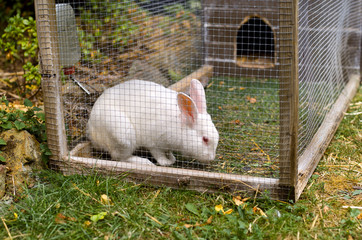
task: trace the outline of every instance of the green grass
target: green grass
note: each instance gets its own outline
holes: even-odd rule
[[[223,78],[213,78],[206,92],[208,103],[208,111],[212,117],[216,127],[220,135],[220,139],[217,151],[217,165],[214,170],[224,172],[267,177],[278,177],[278,167],[276,163],[278,156],[279,128],[279,110],[278,89],[279,85],[276,80],[266,79]]]
[[[152,187],[124,182],[123,177],[103,177],[96,174],[88,176],[63,176],[53,171],[45,171],[38,174],[39,180],[37,185],[29,189],[24,189],[22,194],[14,199],[3,199],[0,204],[0,239],[37,239],[358,239],[362,232],[361,210],[355,209],[346,209],[342,206],[362,206],[361,178],[362,140],[361,129],[362,87],[350,107],[329,147],[298,202],[294,204],[271,200],[267,198],[245,200],[244,204],[237,206],[231,194],[211,194],[160,187]],[[222,205],[225,212],[232,208],[231,214],[224,214],[215,210],[216,205]],[[101,200],[103,194],[111,200],[111,205]],[[267,216],[263,217],[255,207],[261,209]]]

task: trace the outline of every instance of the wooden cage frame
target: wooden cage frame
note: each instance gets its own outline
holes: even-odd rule
[[[359,75],[352,76],[320,127],[304,153],[299,159],[299,164],[297,159],[298,125],[298,51],[297,44],[292,43],[298,39],[298,0],[282,0],[278,1],[280,11],[278,20],[282,23],[277,37],[279,42],[278,57],[281,75],[279,76],[280,84],[284,86],[280,90],[280,99],[284,104],[280,111],[280,142],[279,146],[280,166],[280,175],[278,179],[229,174],[167,167],[147,166],[141,166],[131,163],[100,160],[76,156],[76,152],[89,146],[83,143],[72,150],[67,149],[61,91],[59,55],[55,13],[55,0],[35,0],[35,6],[40,55],[40,61],[45,114],[49,149],[52,153],[51,160],[51,168],[60,170],[65,174],[79,173],[86,174],[95,170],[105,174],[126,174],[127,179],[178,188],[184,188],[202,191],[227,191],[231,192],[244,191],[252,193],[268,190],[272,192],[272,198],[297,201],[334,134],[352,98],[355,94],[359,85],[360,79]],[[186,89],[191,78],[196,77],[202,78],[212,75],[212,66],[205,66],[192,75],[171,86],[172,89],[180,91]]]

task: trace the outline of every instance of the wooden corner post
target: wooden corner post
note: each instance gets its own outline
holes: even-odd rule
[[[298,134],[298,97],[299,93],[298,88],[299,84],[298,83],[298,0],[279,0],[279,20],[280,28],[278,40],[279,40],[279,74],[280,88],[279,93],[280,115],[280,132],[279,155],[279,164],[280,174],[279,185],[282,191],[280,192],[285,196],[279,196],[283,199],[287,198],[295,201],[295,189],[297,178],[298,165],[297,160]]]
[[[36,17],[38,44],[39,42],[39,57],[40,71],[42,78],[42,85],[46,123],[47,139],[49,148],[52,153],[51,160],[57,161],[62,159],[63,156],[67,154],[67,150],[64,119],[63,116],[63,108],[61,94],[60,72],[59,49],[56,19],[56,15],[55,0],[34,0]]]

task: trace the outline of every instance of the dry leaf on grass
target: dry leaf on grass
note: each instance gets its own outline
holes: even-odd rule
[[[253,104],[257,102],[257,99],[249,96],[246,96],[247,101],[248,101]]]
[[[68,217],[61,213],[58,213],[55,217],[54,221],[56,222],[54,223],[61,224],[66,223],[68,221],[75,221],[77,220],[73,217]]]
[[[256,206],[253,207],[253,212],[258,215],[260,215],[264,217],[268,217],[267,216],[263,211],[263,210]]]
[[[110,198],[105,194],[102,194],[101,197],[101,203],[107,205],[113,205],[113,203],[112,203]]]
[[[206,222],[201,224],[196,222],[195,224],[184,224],[184,227],[189,228],[196,227],[200,227],[211,224],[212,222],[213,216],[210,216],[207,220]]]
[[[234,205],[241,206],[239,205],[243,206],[244,209],[246,205],[247,204],[245,204],[247,200],[251,199],[249,198],[243,198],[242,200],[241,196],[234,196],[233,199],[234,203],[236,204]]]

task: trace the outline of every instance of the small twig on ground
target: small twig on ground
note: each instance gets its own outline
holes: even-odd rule
[[[152,205],[154,201],[157,197],[159,194],[161,190],[159,189],[153,197],[150,202],[149,205]]]
[[[163,224],[157,220],[157,219],[153,217],[149,214],[146,212],[144,212],[145,215],[155,222],[162,226]]]
[[[350,113],[345,113],[345,115],[358,115],[362,114],[362,112],[354,112]]]
[[[73,182],[73,187],[77,190],[84,195],[89,197],[93,200],[101,204],[102,204],[102,203],[93,197],[89,194],[78,188],[76,184],[74,183]]]
[[[342,206],[342,208],[349,208],[354,209],[358,209],[362,210],[362,207],[358,206]]]
[[[2,89],[0,89],[0,93],[1,91],[4,95],[8,95],[16,99],[21,99],[21,97],[17,95]]]
[[[316,216],[313,221],[310,229],[311,230],[314,228],[319,217],[319,215],[317,212]]]
[[[266,153],[265,152],[254,140],[251,140],[254,144],[260,151],[261,153],[265,155],[269,163],[271,162],[271,160],[270,156]]]
[[[0,73],[0,77],[4,77],[15,76],[20,76],[24,75],[24,71],[19,71],[21,72],[10,72]]]
[[[259,191],[259,189],[260,185],[258,185],[255,193],[254,198],[253,204],[255,204],[257,195],[258,195]]]
[[[13,239],[9,230],[7,226],[3,217],[1,217],[1,219],[6,230],[8,235],[11,240]]]

